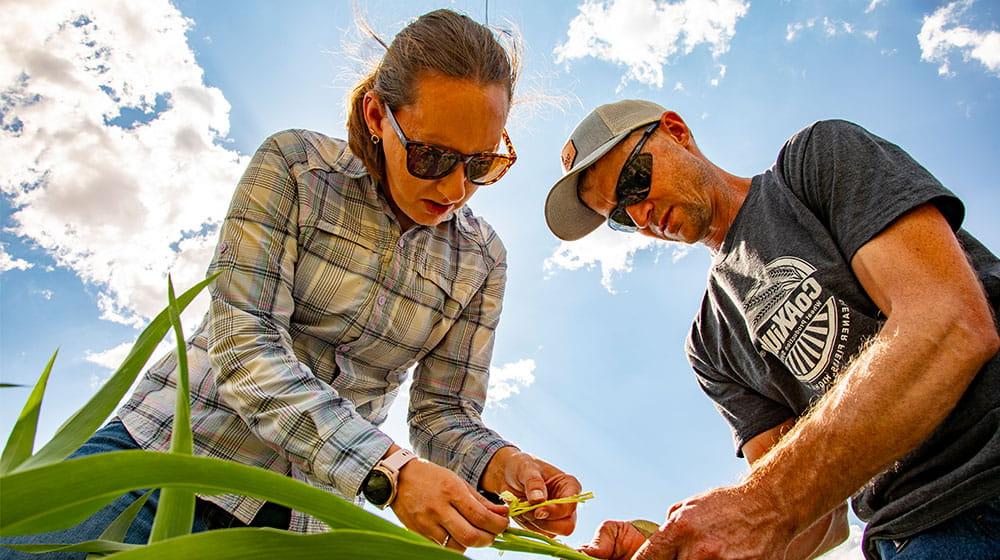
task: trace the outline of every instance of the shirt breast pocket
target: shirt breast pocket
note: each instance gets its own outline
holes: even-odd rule
[[[379,272],[380,256],[375,241],[363,235],[359,228],[319,219],[300,225],[299,253],[296,266],[293,297],[295,305],[293,321],[304,327],[318,329],[314,334],[335,342],[348,342],[360,335],[349,331],[349,325],[362,325],[366,322],[359,319],[361,314],[370,311],[370,301]]]
[[[422,304],[432,311],[430,333],[424,345],[426,351],[434,348],[443,338],[469,305],[486,280],[487,272],[485,264],[481,259],[475,259],[473,255],[458,252],[458,260],[448,260],[428,254],[416,269],[417,286],[414,294]]]

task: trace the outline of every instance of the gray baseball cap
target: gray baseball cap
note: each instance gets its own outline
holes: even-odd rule
[[[564,175],[550,190],[545,205],[545,216],[549,229],[560,239],[570,241],[580,239],[598,227],[606,218],[587,207],[579,198],[577,187],[580,174],[637,129],[660,119],[666,109],[654,103],[641,100],[624,100],[599,106],[580,122],[563,147],[561,158]]]

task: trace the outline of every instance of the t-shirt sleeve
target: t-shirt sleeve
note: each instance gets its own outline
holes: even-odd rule
[[[902,149],[855,124],[840,120],[819,121],[799,132],[788,141],[779,155],[776,168],[791,190],[826,226],[848,262],[861,247],[906,212],[928,202],[933,203],[946,218],[954,231],[958,231],[964,218],[964,207],[957,197]]]
[[[708,334],[695,324],[687,340],[686,352],[700,387],[709,398],[730,427],[737,457],[743,457],[742,447],[755,436],[782,423],[793,416],[793,412],[788,408],[754,390],[746,384],[739,381],[735,375],[726,373],[723,368],[713,364],[705,344],[704,334],[712,335],[720,331],[709,329]]]

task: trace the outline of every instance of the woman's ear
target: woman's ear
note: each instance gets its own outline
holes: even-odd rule
[[[364,95],[363,106],[363,113],[369,132],[381,138],[383,135],[383,121],[385,117],[381,101],[378,96],[374,91],[369,91]]]

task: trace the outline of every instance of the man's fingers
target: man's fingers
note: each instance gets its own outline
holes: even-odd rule
[[[628,560],[645,539],[626,521],[604,521],[597,531],[591,543],[582,546],[579,550],[587,555],[597,558],[609,560]]]

